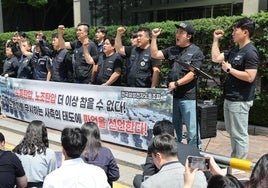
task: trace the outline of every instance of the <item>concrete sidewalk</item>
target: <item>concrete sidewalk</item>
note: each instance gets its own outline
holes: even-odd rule
[[[121,177],[118,181],[130,187],[132,186],[132,181],[136,173],[141,173],[141,169],[140,165],[144,163],[146,155],[146,151],[137,150],[135,149],[110,143],[104,142],[103,145],[111,149],[119,165]],[[202,139],[202,151],[207,152],[214,153],[220,155],[226,156],[230,156],[231,151],[230,140],[228,133],[224,129],[224,122],[217,122],[217,136],[212,138]],[[249,126],[249,132],[250,134],[249,139],[250,145],[248,159],[255,162],[264,154],[268,152],[268,129],[266,128],[255,126]],[[6,136],[6,140],[10,143],[16,145],[21,139],[25,132],[28,123],[19,121],[11,118],[2,118],[0,121],[0,129]],[[48,136],[51,148],[57,151],[61,150],[60,141],[60,136],[61,132],[57,130],[48,129]],[[240,172],[234,175],[240,178],[248,178],[251,172]],[[17,135],[13,136],[15,132]]]

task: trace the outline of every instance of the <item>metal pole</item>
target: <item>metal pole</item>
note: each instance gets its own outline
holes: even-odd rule
[[[254,168],[255,164],[254,162],[247,160],[235,158],[232,158],[221,155],[211,153],[207,152],[204,152],[200,151],[200,153],[203,157],[204,156],[207,154],[211,155],[215,160],[218,163],[222,165],[233,167],[233,168],[246,171],[250,171]]]

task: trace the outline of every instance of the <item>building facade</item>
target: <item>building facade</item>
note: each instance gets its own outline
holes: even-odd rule
[[[223,0],[219,1],[213,0],[74,0],[74,17],[80,17],[75,25],[81,21],[87,22],[91,25],[134,25],[149,22],[156,22],[168,20],[174,20],[174,21],[205,18],[214,18],[218,16],[228,16],[245,14],[248,15],[255,13],[261,10],[267,10],[267,0]],[[80,7],[76,6],[80,3]]]

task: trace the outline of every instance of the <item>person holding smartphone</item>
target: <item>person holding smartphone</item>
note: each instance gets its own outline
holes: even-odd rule
[[[243,186],[241,182],[235,177],[229,174],[226,175],[226,174],[218,165],[215,161],[213,157],[209,155],[205,155],[202,160],[198,160],[200,159],[200,157],[194,156],[189,156],[186,161],[185,166],[184,179],[184,183],[183,188],[192,188],[194,184],[194,180],[197,172],[198,172],[199,168],[196,168],[197,162],[195,165],[190,163],[193,163],[194,157],[195,159],[199,159],[194,161],[203,161],[207,160],[209,164],[208,167],[208,171],[212,174],[208,181],[208,183],[207,188],[222,187],[224,187],[243,188]]]
[[[178,155],[178,145],[175,138],[168,134],[162,134],[154,137],[151,141],[148,148],[148,154],[151,154],[155,165],[159,170],[159,172],[151,176],[147,179],[141,184],[141,188],[164,187],[184,187],[184,175],[185,167],[179,162]],[[206,188],[207,184],[206,177],[202,171],[197,171],[194,176],[193,181],[192,188]]]

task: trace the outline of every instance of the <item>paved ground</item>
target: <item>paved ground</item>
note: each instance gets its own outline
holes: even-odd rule
[[[120,178],[115,186],[117,188],[131,187],[133,178],[136,174],[141,173],[140,165],[145,161],[146,152],[109,143],[102,143],[107,147],[111,149],[119,165],[121,178]],[[255,162],[264,154],[268,152],[268,129],[254,126],[249,126],[250,137],[249,135],[250,145],[248,159]],[[229,156],[231,151],[229,136],[226,131],[221,129],[224,127],[223,122],[218,122],[217,126],[218,128],[217,132],[217,136],[212,138],[202,139],[203,146],[202,151],[218,154],[218,155]],[[6,137],[8,143],[16,145],[20,141],[25,130],[27,125],[27,123],[8,118],[3,118],[5,119],[0,119],[0,131],[4,133]],[[59,142],[60,135],[60,131],[49,129],[48,134],[50,142],[50,147],[57,151],[61,150]],[[251,172],[234,172],[234,175],[240,178],[248,178]]]

